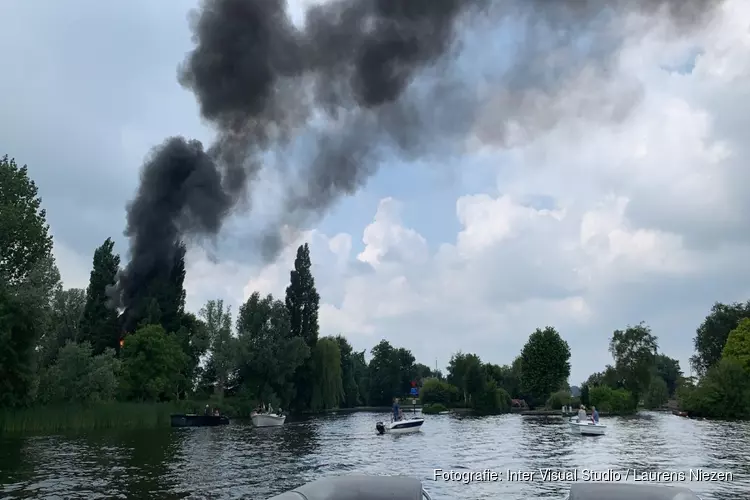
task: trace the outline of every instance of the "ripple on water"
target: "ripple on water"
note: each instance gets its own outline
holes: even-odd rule
[[[409,435],[376,435],[374,425],[384,414],[366,413],[334,415],[288,423],[282,428],[258,429],[241,422],[218,428],[177,429],[141,432],[108,432],[76,436],[57,436],[0,440],[0,496],[11,498],[265,498],[319,477],[354,472],[373,474],[404,474],[419,477],[436,499],[495,499],[564,498],[568,482],[542,482],[539,470],[605,470],[646,472],[703,470],[734,472],[733,482],[692,482],[687,485],[707,499],[722,500],[744,498],[750,486],[750,424],[697,421],[649,411],[636,417],[606,419],[608,435],[595,437],[576,436],[569,432],[567,422],[559,418],[525,418],[514,414],[482,418],[447,415],[428,416],[422,432]],[[434,469],[465,471],[537,471],[533,480],[472,483],[434,481]]]

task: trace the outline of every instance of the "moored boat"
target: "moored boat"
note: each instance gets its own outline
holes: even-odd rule
[[[259,427],[276,427],[281,426],[285,423],[286,415],[273,413],[261,412],[251,412],[251,419],[254,426]]]
[[[170,417],[172,427],[196,427],[213,426],[226,425],[230,423],[229,418],[226,416],[187,414],[172,414]]]

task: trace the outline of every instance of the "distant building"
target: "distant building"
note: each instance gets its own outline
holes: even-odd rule
[[[571,392],[572,397],[578,398],[581,394],[580,388],[577,386],[571,386],[570,390]]]

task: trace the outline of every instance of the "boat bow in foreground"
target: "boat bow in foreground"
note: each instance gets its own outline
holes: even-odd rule
[[[430,494],[424,489],[420,480],[405,476],[375,476],[352,474],[353,475],[333,476],[319,479],[273,497],[267,500],[432,500]],[[648,484],[588,482],[578,482],[571,485],[567,500],[700,500],[702,499],[689,489],[682,487]],[[453,500],[462,500],[455,496]],[[529,496],[529,500],[535,497]]]

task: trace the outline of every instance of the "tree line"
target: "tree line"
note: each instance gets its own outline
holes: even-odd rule
[[[92,403],[119,400],[128,401],[233,400],[243,402],[249,407],[261,401],[297,411],[368,405],[389,405],[394,395],[407,395],[412,383],[434,375],[427,366],[417,363],[411,352],[382,341],[372,349],[370,363],[365,362],[365,351],[355,351],[343,335],[319,337],[318,311],[319,305],[308,245],[299,246],[284,299],[254,293],[234,312],[220,300],[209,300],[196,315],[185,310],[185,246],[180,244],[170,274],[154,277],[128,316],[135,319],[136,331],[124,331],[121,311],[116,310],[109,295],[117,280],[121,261],[109,237],[95,251],[87,289],[64,289],[52,253],[52,239],[35,182],[29,178],[28,169],[5,156],[0,160],[0,408],[16,408],[39,404]]]
[[[689,416],[728,419],[750,419],[750,301],[743,303],[726,304],[716,303],[696,331],[694,341],[695,355],[689,360],[698,377],[684,375],[677,360],[658,353],[658,339],[644,323],[614,333],[609,347],[615,363],[606,366],[604,371],[591,375],[582,387],[581,400],[594,404],[598,399],[616,410],[635,409],[640,402],[647,408],[657,408],[672,399],[680,410],[687,412]]]
[[[185,246],[180,243],[170,274],[154,277],[129,315],[138,327],[124,332],[121,313],[113,307],[110,293],[117,280],[121,262],[109,237],[95,250],[87,289],[64,289],[52,253],[52,239],[36,186],[26,168],[5,156],[0,159],[0,409],[40,404],[88,403],[118,400],[143,401],[235,400],[250,405],[263,401],[299,412],[341,407],[390,405],[393,396],[408,396],[412,381],[418,381],[422,403],[469,407],[485,413],[509,411],[512,400],[522,400],[534,407],[582,403],[615,412],[633,411],[641,404],[655,409],[672,399],[692,415],[723,418],[750,418],[750,303],[716,304],[695,333],[692,364],[699,377],[685,377],[677,361],[659,352],[658,339],[644,322],[612,333],[609,349],[614,361],[581,384],[579,397],[573,398],[568,381],[570,373],[570,346],[552,326],[535,330],[510,366],[483,362],[477,355],[458,352],[451,357],[446,376],[416,361],[412,353],[383,340],[371,349],[369,362],[342,335],[319,337],[319,305],[308,244],[299,246],[284,299],[254,293],[234,312],[220,300],[209,300],[196,315],[185,310]]]

